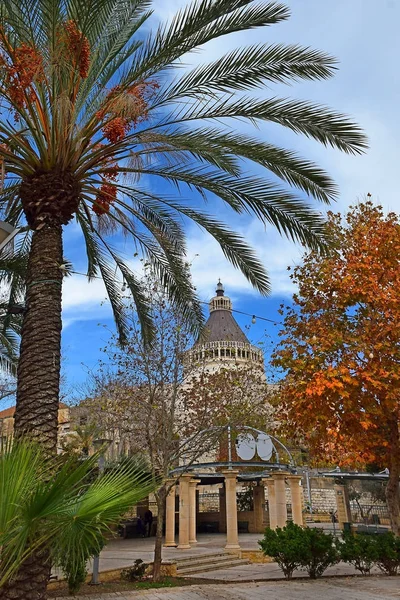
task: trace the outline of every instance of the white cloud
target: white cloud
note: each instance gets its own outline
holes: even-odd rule
[[[63,316],[63,326],[64,328],[80,320],[99,320],[112,317],[112,311],[105,286],[101,278],[96,278],[89,282],[85,275],[74,274],[64,280],[62,300]],[[124,248],[125,252],[119,252],[123,256],[126,264],[134,273],[136,277],[140,278],[143,273],[142,264],[138,258],[130,259],[125,255],[127,249],[125,243],[120,247]],[[122,280],[118,283],[122,288]]]
[[[362,157],[352,157],[336,152],[329,152],[328,167],[335,175],[340,184],[341,197],[338,203],[338,208],[343,209],[363,198],[367,193],[371,193],[373,201],[382,204],[386,209],[400,212],[400,196],[398,192],[397,179],[398,166],[400,159],[400,153],[398,143],[398,138],[400,134],[400,127],[395,123],[391,126],[383,121],[374,113],[359,112],[358,116],[368,134],[370,147],[367,153]]]
[[[63,310],[63,326],[64,328],[77,321],[97,319],[111,315],[111,310],[108,302],[104,302],[107,297],[105,287],[102,280],[96,279],[89,283],[85,277],[78,275],[73,275],[65,279],[63,287],[63,300],[62,304]]]

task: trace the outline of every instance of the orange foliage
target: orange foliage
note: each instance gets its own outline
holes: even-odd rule
[[[392,470],[400,470],[399,414],[400,410],[400,220],[394,213],[386,215],[369,201],[352,209],[345,217],[329,214],[329,230],[332,235],[333,249],[327,257],[307,255],[302,266],[295,269],[292,278],[299,288],[292,307],[282,308],[285,320],[282,338],[273,358],[273,364],[288,372],[282,387],[282,411],[285,416],[285,431],[307,443],[314,458],[349,466],[373,461]]]

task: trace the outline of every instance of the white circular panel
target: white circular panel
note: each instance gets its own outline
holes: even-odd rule
[[[249,433],[242,433],[244,434],[239,434],[236,440],[236,451],[239,457],[243,460],[250,460],[254,457],[255,453],[256,446],[256,442],[253,436]]]
[[[261,460],[267,461],[271,458],[274,448],[274,446],[271,437],[266,434],[258,434],[257,443],[257,451],[258,455]]]

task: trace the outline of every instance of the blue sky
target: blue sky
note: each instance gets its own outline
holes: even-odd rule
[[[274,126],[262,125],[258,132],[259,138],[289,147],[317,162],[331,174],[339,185],[341,194],[333,209],[342,210],[369,193],[388,210],[399,211],[398,176],[400,125],[398,114],[400,103],[400,84],[398,60],[400,55],[400,38],[397,31],[400,18],[400,2],[392,0],[290,0],[286,2],[293,14],[289,21],[263,30],[230,36],[206,45],[202,51],[187,59],[186,64],[206,62],[239,45],[275,42],[297,43],[327,51],[339,59],[339,71],[330,81],[268,87],[260,95],[270,96],[277,94],[319,102],[349,114],[362,125],[369,138],[371,150],[363,157],[350,157],[322,146]],[[227,264],[214,241],[195,227],[188,229],[188,258],[193,261],[193,278],[201,299],[208,300],[213,294],[219,276],[238,310],[278,320],[277,308],[281,302],[289,302],[293,290],[286,268],[300,261],[301,249],[279,237],[273,229],[265,229],[256,221],[242,218],[230,223],[245,235],[269,270],[272,284],[272,295],[266,299],[260,297],[237,271]],[[94,368],[113,325],[108,305],[103,303],[105,292],[100,280],[87,285],[84,277],[76,275],[66,280],[64,292],[64,322],[63,341],[64,369],[69,387],[74,387],[86,378],[86,367]],[[75,270],[84,272],[85,266],[83,247],[76,227],[72,225],[66,229],[65,255],[74,263]],[[266,334],[276,338],[277,326],[260,320],[253,326],[250,317],[235,315],[240,325],[250,327],[248,336],[256,342]],[[182,0],[155,0],[155,19],[170,18],[177,9],[187,3]],[[133,254],[134,248],[125,247],[126,254]]]

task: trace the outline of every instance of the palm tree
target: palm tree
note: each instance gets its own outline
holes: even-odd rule
[[[114,524],[134,505],[151,493],[157,485],[139,463],[128,460],[97,478],[96,469],[98,454],[81,461],[74,456],[50,457],[36,444],[16,443],[0,454],[0,542],[1,552],[0,575],[0,597],[7,597],[7,592],[12,588],[12,598],[45,598],[50,563],[62,568],[72,591],[76,591],[85,578],[87,561],[99,553],[105,542],[105,535],[109,533],[109,527]],[[41,571],[37,569],[35,553],[39,552],[47,558]],[[33,568],[30,577],[19,578],[21,564]]]
[[[77,425],[66,439],[61,441],[61,446],[64,452],[74,452],[83,456],[89,456],[90,451],[94,446],[94,441],[100,438],[101,431],[98,425],[94,423],[90,423],[85,425]]]
[[[257,99],[244,93],[265,87],[265,83],[326,79],[333,75],[337,61],[325,53],[296,45],[260,44],[237,49],[212,62],[179,72],[180,59],[209,41],[233,33],[276,24],[290,17],[288,9],[280,3],[248,0],[198,0],[180,11],[170,22],[149,31],[150,0],[2,0],[0,11],[0,92],[1,100],[0,149],[3,189],[1,197],[2,217],[12,224],[28,226],[19,243],[30,248],[26,280],[26,308],[22,328],[15,421],[16,433],[31,432],[52,452],[56,447],[60,367],[61,301],[63,275],[63,229],[74,220],[80,227],[86,247],[88,279],[99,276],[104,280],[122,341],[127,330],[119,281],[123,278],[134,299],[146,342],[154,331],[149,304],[138,278],[118,252],[115,243],[122,232],[131,240],[133,251],[141,253],[152,266],[171,299],[196,330],[202,322],[201,306],[185,271],[185,226],[192,220],[218,241],[225,255],[263,295],[269,292],[268,274],[244,239],[215,217],[221,204],[236,213],[255,215],[263,224],[275,226],[281,233],[318,251],[325,246],[324,218],[308,204],[307,196],[328,204],[338,194],[335,184],[321,168],[293,152],[234,129],[234,118],[253,124],[269,121],[353,155],[365,151],[366,139],[358,126],[339,113],[305,101],[274,97]],[[206,212],[200,204],[212,197],[214,210]]]

